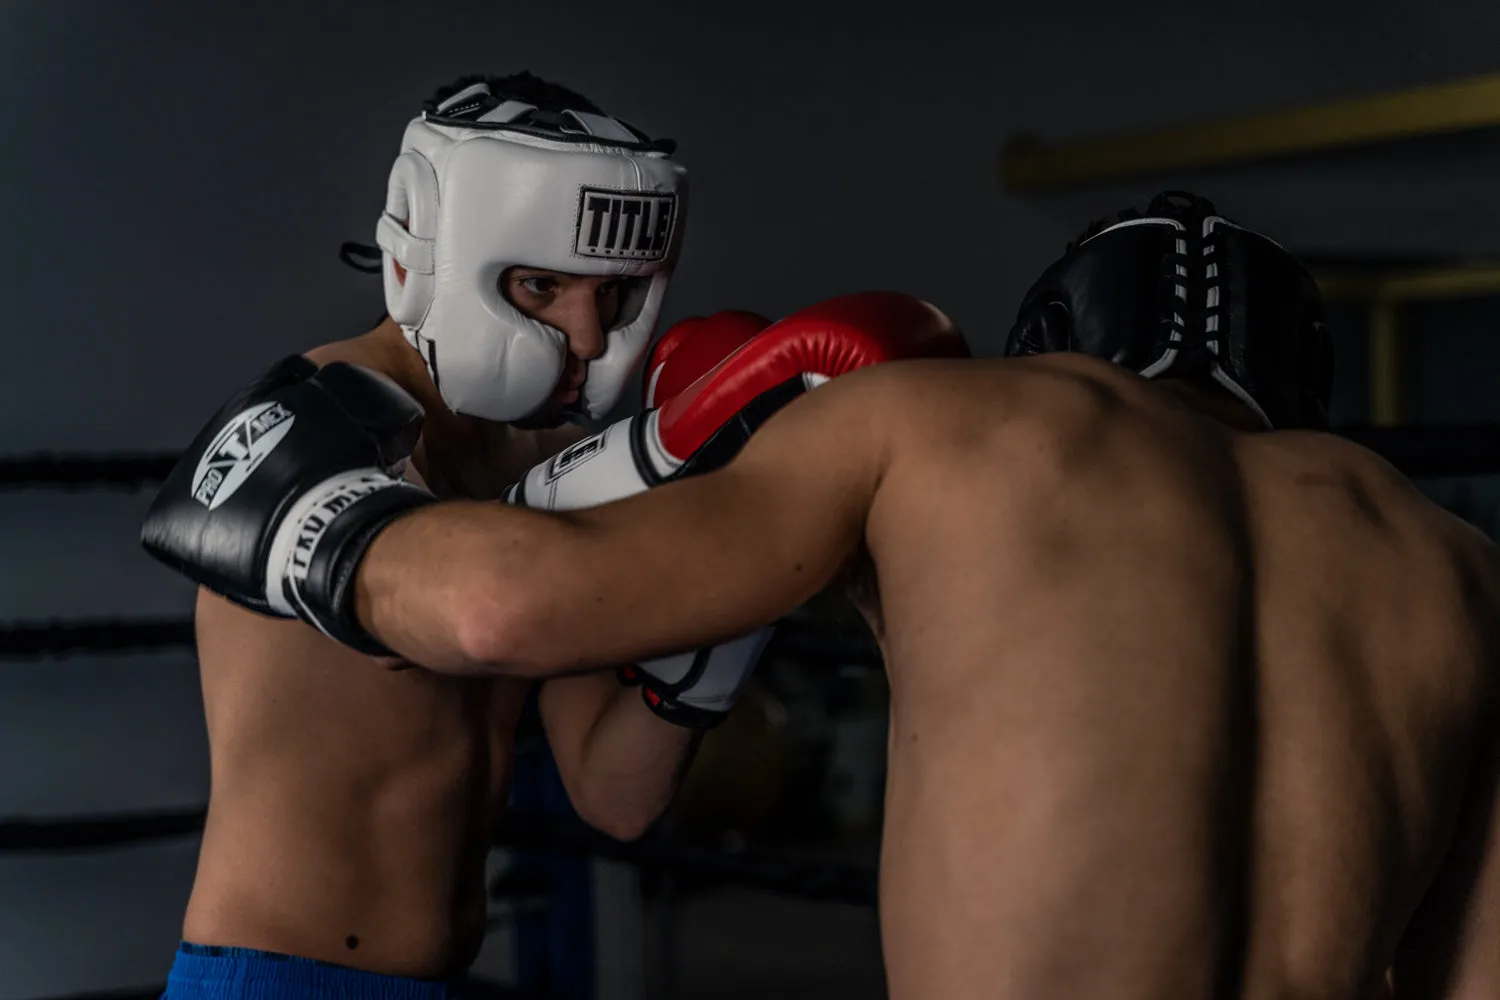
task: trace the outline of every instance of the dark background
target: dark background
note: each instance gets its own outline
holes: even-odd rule
[[[340,265],[341,240],[370,241],[404,123],[434,87],[461,73],[529,70],[571,86],[651,133],[676,137],[695,186],[685,254],[663,321],[734,306],[778,316],[821,296],[890,286],[934,300],[958,320],[979,353],[996,352],[1023,289],[1087,220],[1169,186],[1191,186],[1295,250],[1325,255],[1466,258],[1500,254],[1500,137],[1483,133],[1020,198],[1000,191],[995,157],[1006,138],[1027,130],[1049,138],[1087,136],[1290,106],[1500,70],[1500,9],[1490,0],[1389,4],[1350,2],[992,4],[828,2],[357,2],[227,4],[66,0],[0,1],[0,205],[4,361],[0,375],[0,453],[174,450],[249,372],[283,354],[365,330],[382,310],[378,280]],[[201,713],[189,656],[0,662],[0,818],[192,806],[207,796]],[[84,855],[0,856],[0,1000],[160,982],[171,956],[197,843],[191,839]],[[186,613],[190,591],[145,560],[134,543],[145,494],[0,492],[0,622]],[[1415,420],[1494,420],[1500,407],[1495,303],[1473,301],[1409,309]],[[1362,420],[1367,399],[1358,309],[1335,314],[1344,353],[1337,418]],[[818,910],[797,940],[814,966],[834,951],[815,932],[873,934],[868,913]],[[501,940],[480,965],[497,976],[509,968]],[[800,925],[784,912],[759,917],[771,933]]]

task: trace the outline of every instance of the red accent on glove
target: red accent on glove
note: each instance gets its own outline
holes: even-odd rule
[[[643,405],[646,410],[663,406],[770,325],[772,321],[755,313],[739,310],[717,312],[709,317],[691,317],[674,324],[653,346],[647,358],[643,378]]]
[[[818,374],[833,378],[871,365],[894,360],[929,357],[969,357],[968,347],[950,319],[931,304],[899,292],[872,292],[839,297],[805,309],[769,327],[661,408],[658,427],[661,443],[670,454],[686,460],[722,426],[757,396],[799,375]]]

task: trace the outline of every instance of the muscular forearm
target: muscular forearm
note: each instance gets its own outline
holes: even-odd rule
[[[356,610],[360,623],[384,644],[412,662],[438,672],[463,675],[486,674],[540,675],[533,665],[505,655],[506,647],[495,638],[523,627],[528,587],[541,584],[526,577],[530,555],[565,528],[556,517],[488,502],[457,501],[433,505],[395,521],[373,540],[355,575]]]
[[[358,623],[388,648],[427,668],[449,673],[497,673],[541,679],[688,651],[747,634],[789,612],[825,585],[860,542],[883,451],[875,434],[842,437],[839,450],[821,464],[798,464],[813,448],[802,440],[804,423],[789,419],[768,425],[739,459],[717,472],[675,481],[643,494],[582,510],[556,514],[494,503],[454,502],[430,505],[393,521],[369,546],[354,579]],[[815,418],[822,410],[814,393],[799,410]],[[844,428],[854,421],[837,412],[827,422]]]
[[[495,674],[541,679],[578,674],[707,646],[748,633],[793,609],[831,576],[836,563],[794,540],[771,548],[757,540],[777,533],[758,524],[766,505],[757,489],[740,498],[744,516],[728,517],[739,483],[718,473],[665,486],[652,493],[581,511],[554,514],[489,502],[456,501],[430,505],[395,520],[370,543],[354,576],[355,614],[361,627],[400,656],[434,671],[458,675]],[[820,546],[828,556],[848,543],[833,537]]]
[[[390,523],[369,546],[354,574],[355,613],[360,625],[386,647],[411,662],[440,673],[464,676],[502,675],[543,680],[611,669],[613,665],[713,642],[744,629],[710,626],[702,638],[678,639],[683,612],[662,607],[638,577],[637,568],[647,566],[664,532],[648,523],[629,539],[594,522],[598,511],[544,512],[487,501],[450,501],[421,508]]]

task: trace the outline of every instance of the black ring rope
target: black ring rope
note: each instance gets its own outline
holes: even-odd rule
[[[191,650],[194,646],[194,628],[191,619],[144,619],[52,622],[20,622],[0,627],[0,660],[19,660],[60,657],[70,655],[101,653],[121,655],[168,650]]]
[[[187,810],[38,820],[18,819],[0,820],[0,854],[10,853],[57,852],[124,847],[144,841],[154,841],[201,833],[206,813],[202,808]]]
[[[804,861],[761,851],[728,851],[679,843],[656,833],[632,842],[617,841],[584,825],[581,821],[513,809],[500,820],[493,837],[493,845],[522,853],[557,854],[614,861],[642,869],[795,896],[811,900],[874,906],[876,898],[876,873],[870,866]],[[13,819],[0,821],[0,854],[87,851],[118,848],[201,833],[206,811],[199,809],[44,820]]]
[[[0,492],[26,489],[77,490],[121,489],[134,490],[159,484],[170,472],[180,456],[170,453],[109,454],[108,456],[37,454],[0,459]]]
[[[196,639],[191,619],[122,620],[21,622],[0,626],[0,661],[45,659],[84,654],[124,655],[165,650],[191,652]],[[767,655],[820,662],[876,666],[881,663],[879,650],[867,632],[852,628],[831,627],[789,619],[779,624]]]
[[[1500,474],[1500,424],[1455,424],[1388,427],[1346,426],[1334,432],[1383,456],[1405,474],[1416,478],[1440,478]],[[40,453],[0,459],[0,492],[27,489],[138,489],[162,482],[180,456],[172,453],[146,453],[91,456]]]
[[[874,906],[878,879],[873,867],[838,863],[803,861],[763,851],[730,851],[677,843],[664,836],[650,835],[634,842],[617,841],[577,821],[514,810],[501,820],[495,840],[496,846],[532,853],[557,853],[615,861],[643,869],[758,889],[812,900]]]

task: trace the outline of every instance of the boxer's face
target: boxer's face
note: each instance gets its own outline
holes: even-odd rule
[[[565,410],[578,402],[587,372],[587,363],[603,354],[607,341],[607,332],[618,319],[622,292],[628,279],[600,276],[586,276],[519,266],[508,269],[501,277],[501,289],[510,303],[527,316],[560,330],[567,337],[569,352],[564,371],[557,387],[542,408],[527,419],[527,423],[544,425],[559,423]]]

